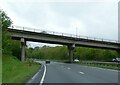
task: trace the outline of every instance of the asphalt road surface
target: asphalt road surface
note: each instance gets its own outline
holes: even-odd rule
[[[42,83],[40,82],[45,83],[98,83],[96,84],[100,83],[118,83],[118,72],[119,71],[106,69],[93,67],[84,66],[76,64],[68,64],[64,63],[52,62],[49,64],[45,64],[44,62],[38,61],[39,62],[43,64],[43,65],[41,69],[32,79],[32,80],[29,81],[29,83],[39,83],[37,82]],[[115,84],[111,84],[113,85]]]

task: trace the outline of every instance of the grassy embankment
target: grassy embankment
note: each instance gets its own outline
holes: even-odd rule
[[[2,61],[2,83],[24,83],[28,81],[38,70],[40,68],[40,64],[36,63],[33,62],[30,67],[29,62],[24,62],[24,63],[15,58],[16,57],[4,55]]]
[[[2,57],[0,53],[0,85],[1,85],[2,81]]]

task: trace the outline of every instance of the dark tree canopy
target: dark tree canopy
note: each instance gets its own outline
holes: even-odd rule
[[[12,23],[12,21],[11,20],[3,10],[0,10],[0,14],[2,23],[1,22],[2,26],[2,30],[5,31]]]

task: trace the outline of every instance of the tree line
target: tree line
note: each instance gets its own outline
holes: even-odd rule
[[[69,58],[68,50],[67,46],[58,46],[54,47],[44,46],[43,47],[27,48],[27,52],[25,53],[27,53],[27,57],[30,58],[46,59],[59,60],[68,60]],[[112,59],[118,57],[118,55],[116,51],[110,50],[99,49],[91,48],[80,47],[76,47],[74,51],[74,59],[84,60],[88,60],[101,61],[112,61]]]

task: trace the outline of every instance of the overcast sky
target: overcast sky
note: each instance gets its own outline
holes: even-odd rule
[[[76,34],[76,27],[77,29],[77,34],[80,35],[95,37],[100,38],[110,39],[114,40],[118,40],[118,1],[120,0],[68,0],[49,0],[49,2],[46,0],[42,1],[44,0],[0,0],[0,7],[6,12],[13,22],[14,26],[15,25],[30,27],[34,27],[38,29],[54,31],[59,32],[74,34]],[[28,45],[33,46],[40,46],[44,44],[32,43],[29,42]]]

